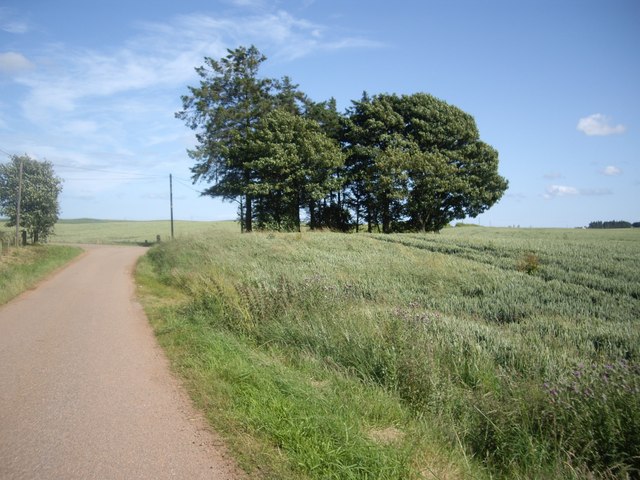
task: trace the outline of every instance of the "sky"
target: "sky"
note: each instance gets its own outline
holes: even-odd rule
[[[62,218],[91,218],[145,220],[169,218],[169,174],[173,177],[174,218],[186,220],[235,219],[237,205],[198,194],[207,184],[192,184],[187,149],[195,147],[195,133],[173,115],[181,109],[181,96],[199,81],[194,69],[203,64],[204,57],[221,58],[231,49],[254,44],[267,58],[259,75],[276,79],[288,75],[315,102],[335,98],[342,112],[363,94],[427,92],[473,115],[483,140],[499,150],[499,173],[508,179],[510,187],[498,204],[469,222],[490,226],[579,227],[596,220],[640,221],[640,5],[637,0],[285,0],[157,0],[153,1],[1,0],[0,5],[0,162],[7,162],[12,153],[52,162],[57,175],[64,180],[60,201]]]

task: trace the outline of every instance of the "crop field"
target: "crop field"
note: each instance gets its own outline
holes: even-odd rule
[[[56,243],[120,244],[134,244],[155,243],[158,235],[163,242],[171,238],[171,226],[169,220],[155,221],[127,221],[84,219],[75,219],[73,220],[61,220],[56,224],[53,237],[49,241]],[[207,222],[185,221],[178,220],[174,222],[174,237],[179,238],[186,235],[198,235],[207,233],[214,229],[227,229],[231,231],[238,228],[235,222]]]
[[[609,478],[640,476],[640,230],[561,230],[469,228],[448,228],[440,234],[408,234],[386,235],[318,233],[287,234],[267,233],[241,235],[229,229],[212,229],[209,234],[183,238],[154,247],[140,264],[138,274],[144,301],[159,339],[193,395],[217,429],[223,432],[246,468],[257,478]]]

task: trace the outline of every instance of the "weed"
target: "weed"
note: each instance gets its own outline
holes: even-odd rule
[[[523,272],[527,274],[532,275],[536,273],[540,267],[540,260],[538,256],[534,253],[529,252],[523,256],[517,265],[517,271]]]

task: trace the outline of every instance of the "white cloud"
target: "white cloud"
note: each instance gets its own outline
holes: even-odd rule
[[[621,169],[615,166],[609,165],[611,166],[607,166],[600,172],[604,175],[609,176],[614,176],[619,175],[623,172],[622,171]]]
[[[34,68],[34,64],[21,54],[14,52],[6,52],[4,53],[0,53],[0,72],[12,74],[30,70]]]
[[[558,197],[590,196],[599,196],[612,194],[611,190],[600,188],[578,188],[570,186],[560,185],[551,185],[546,188],[546,193],[542,196],[546,199],[550,199]]]
[[[596,113],[580,119],[576,128],[589,136],[604,136],[624,133],[626,131],[626,127],[622,124],[614,125],[611,123],[612,119],[608,116],[598,113]]]
[[[545,197],[548,198],[579,195],[579,190],[575,187],[559,185],[552,185],[547,188]]]

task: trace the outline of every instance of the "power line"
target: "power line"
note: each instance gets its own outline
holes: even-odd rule
[[[11,154],[2,149],[0,149],[0,153],[1,153],[9,157],[11,157],[14,155],[12,154]]]
[[[198,190],[176,179],[176,177],[174,177],[174,180],[176,180],[176,182],[189,189],[197,193],[202,194],[202,190]]]

